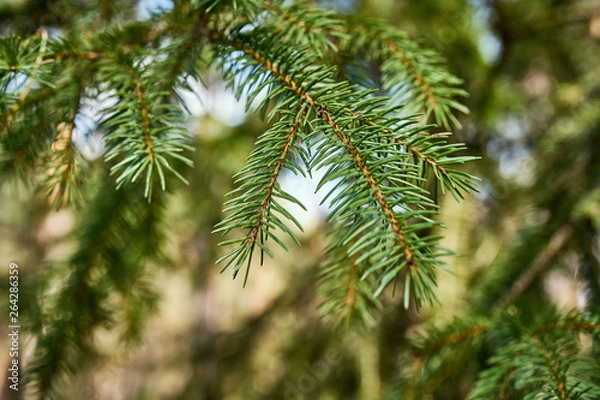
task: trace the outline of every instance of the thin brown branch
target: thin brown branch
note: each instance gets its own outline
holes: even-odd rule
[[[248,237],[248,240],[253,246],[259,235],[260,229],[265,218],[265,214],[267,214],[277,180],[289,153],[289,150],[296,138],[296,134],[300,125],[301,119],[305,114],[305,110],[295,118],[286,138],[286,141],[283,147],[270,179],[265,196],[260,208],[259,213],[254,226]]]
[[[413,352],[416,356],[421,357],[425,356],[426,354],[430,354],[444,347],[454,345],[460,343],[464,341],[483,334],[488,332],[488,326],[484,325],[474,325],[460,331],[454,332],[431,345],[425,348],[417,349]]]
[[[413,400],[416,398],[418,385],[422,375],[423,371],[424,363],[423,358],[416,356],[411,365],[410,381],[408,384],[403,398],[407,400]]]
[[[73,133],[75,126],[75,118],[79,111],[81,98],[83,91],[91,73],[90,70],[85,70],[81,78],[78,93],[74,101],[75,107],[68,117],[67,122],[60,123],[57,127],[57,137],[51,147],[52,153],[50,156],[50,161],[57,161],[60,165],[49,170],[47,174],[51,176],[62,169],[61,176],[55,186],[49,190],[48,199],[59,207],[68,203],[70,192],[68,182],[73,178],[77,166],[76,151],[72,138]],[[61,159],[60,152],[68,159],[66,163],[60,163]]]
[[[504,400],[508,392],[510,385],[509,387],[510,380],[515,370],[515,367],[511,367],[507,372],[504,377],[501,384],[500,389],[499,387],[497,399],[500,400]]]
[[[153,164],[155,160],[154,149],[151,134],[149,117],[148,114],[146,98],[144,94],[144,89],[136,71],[129,65],[125,65],[125,69],[129,74],[135,85],[135,91],[140,109],[139,111],[140,115],[146,148],[145,148],[150,164]]]
[[[343,142],[351,156],[353,157],[357,166],[361,171],[367,180],[370,187],[373,191],[376,199],[390,224],[392,230],[403,250],[407,266],[413,267],[416,263],[411,250],[407,244],[406,240],[395,214],[385,198],[381,189],[367,167],[361,155],[354,145],[333,119],[328,109],[322,106],[317,106],[321,119],[325,120],[334,131],[339,140]]]
[[[514,283],[508,292],[507,292],[494,304],[493,309],[499,309],[509,304],[522,294],[534,281],[539,274],[548,266],[550,262],[563,247],[567,244],[574,234],[574,228],[570,223],[563,226],[556,231],[547,245],[538,255],[531,264]]]
[[[421,152],[415,147],[408,144],[403,140],[394,135],[390,130],[380,127],[377,123],[370,120],[366,119],[356,112],[352,110],[348,110],[357,118],[363,119],[368,125],[373,126],[377,126],[381,128],[381,132],[392,137],[395,142],[403,146],[415,156],[422,160],[437,170],[443,175],[449,175],[446,169],[442,166],[438,164],[436,160],[426,155]],[[433,138],[443,136],[448,136],[452,133],[444,132],[436,134],[430,136]]]
[[[310,33],[312,32],[312,28],[308,26],[302,21],[291,15],[280,8],[267,1],[264,1],[263,4],[267,9],[281,16],[285,19],[302,28],[305,32]]]
[[[151,164],[154,162],[154,153],[152,140],[150,130],[150,125],[148,115],[147,106],[144,94],[142,89],[142,85],[139,79],[135,78],[136,92],[139,104],[140,104],[140,112],[144,134],[144,138],[146,145],[146,150]]]
[[[423,93],[425,94],[430,107],[430,109],[436,109],[438,106],[438,102],[429,84],[425,80],[422,75],[418,71],[413,62],[406,56],[405,52],[400,49],[394,42],[389,41],[387,44],[387,48],[392,52],[397,55],[405,66],[413,75],[418,85]]]
[[[356,256],[351,257],[351,270],[349,278],[348,289],[346,297],[345,302],[347,309],[351,309],[354,307],[356,300],[356,284],[355,280],[356,280],[358,273],[358,268],[356,264]]]
[[[98,52],[88,51],[90,52],[59,52],[52,55],[52,57],[47,59],[46,61],[60,60],[65,59],[70,59],[74,58],[75,59],[80,58],[78,59],[96,60],[102,57],[104,53]]]
[[[587,322],[572,321],[568,321],[568,322],[551,325],[543,325],[536,329],[536,333],[546,333],[551,331],[560,330],[585,331],[590,333],[595,331],[599,329],[600,325],[595,323]]]
[[[559,372],[560,368],[557,363],[553,354],[549,354],[549,351],[538,336],[533,336],[533,341],[538,347],[542,353],[547,366],[551,374],[551,378],[553,382],[554,382],[559,393],[559,398],[562,400],[568,400],[569,398],[566,387],[566,383]]]
[[[60,175],[53,187],[49,188],[48,194],[48,198],[51,203],[55,203],[59,207],[65,205],[68,201],[70,194],[69,181],[73,175],[76,165],[75,150],[72,141],[72,135],[75,125],[72,118],[70,118],[71,122],[67,123],[63,122],[57,126],[58,135],[51,147],[52,153],[49,159],[60,164],[58,166],[52,167],[47,172],[50,177],[58,172]],[[68,160],[65,164],[60,162],[61,154]]]

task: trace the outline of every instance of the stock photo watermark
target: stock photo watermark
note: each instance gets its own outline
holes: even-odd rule
[[[285,399],[290,400],[301,399],[303,395],[307,395],[315,390],[319,382],[327,378],[331,372],[341,361],[341,353],[340,349],[332,348],[325,353],[322,359],[318,360],[312,364],[305,362],[304,365],[306,372],[293,381],[290,380],[286,381]]]
[[[9,349],[8,354],[10,358],[7,377],[9,388],[14,391],[19,391],[20,368],[19,361],[19,334],[20,330],[19,315],[19,268],[17,264],[11,262],[8,267],[8,277],[9,281],[8,298],[8,323]]]

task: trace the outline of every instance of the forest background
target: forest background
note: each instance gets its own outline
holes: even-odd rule
[[[156,268],[150,280],[160,297],[138,344],[123,347],[109,330],[97,332],[93,340],[99,355],[82,365],[72,384],[58,385],[64,399],[332,399],[425,398],[460,399],[484,390],[477,382],[490,364],[490,357],[501,346],[499,336],[527,332],[545,332],[573,321],[578,350],[570,353],[589,355],[589,366],[598,361],[591,333],[598,333],[596,320],[600,289],[600,1],[431,0],[413,1],[373,0],[318,1],[319,6],[347,15],[382,18],[443,56],[451,73],[462,79],[467,96],[458,98],[471,112],[456,115],[462,127],[454,129],[450,141],[467,143],[468,154],[482,157],[463,168],[479,178],[478,191],[457,204],[451,196],[441,197],[442,244],[458,253],[446,260],[452,273],[439,271],[440,306],[404,309],[402,297],[385,293],[382,308],[369,328],[339,329],[318,313],[317,278],[324,245],[323,221],[328,209],[318,206],[318,197],[311,197],[316,183],[290,174],[282,176],[281,184],[300,197],[310,212],[295,209],[305,229],[299,236],[303,245],[265,259],[263,267],[254,266],[245,288],[214,264],[222,254],[214,228],[221,219],[224,196],[232,187],[232,175],[241,169],[265,123],[253,115],[247,115],[215,72],[204,76],[208,88],[194,87],[198,94],[184,93],[190,108],[189,128],[194,138],[193,168],[185,174],[190,185],[177,185],[166,206],[169,233],[165,250],[169,268]],[[0,265],[18,262],[24,282],[49,262],[60,259],[74,248],[71,232],[77,221],[69,210],[55,211],[46,199],[18,180],[3,181],[0,187]],[[0,1],[0,29],[4,35],[13,31],[34,33],[40,25],[71,24],[87,10],[63,1]],[[132,18],[146,19],[160,8],[170,9],[170,2],[82,2],[109,16],[118,9],[130,9]],[[91,141],[81,150],[90,160],[102,153],[100,142]],[[588,371],[590,393],[597,389],[598,375]],[[2,399],[16,395],[3,386]],[[1,353],[0,364],[7,365],[7,354]],[[520,398],[518,389],[504,398]],[[564,364],[565,383],[572,381]],[[4,347],[6,323],[0,330]],[[8,288],[6,276],[0,286]]]

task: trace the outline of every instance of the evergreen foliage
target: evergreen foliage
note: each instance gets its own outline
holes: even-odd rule
[[[457,320],[441,329],[431,328],[410,342],[404,361],[405,365],[389,397],[412,399],[432,397],[439,398],[454,391],[456,386],[473,384],[472,380],[476,378],[476,384],[467,399],[499,399],[536,398],[559,399],[592,399],[600,396],[600,390],[597,361],[588,348],[598,331],[597,316],[584,313],[573,313],[561,315],[555,311],[546,315],[542,314],[534,318],[509,312],[496,313],[489,316]],[[480,363],[484,358],[486,368],[482,370]]]
[[[450,109],[467,110],[454,99],[461,81],[448,74],[435,54],[424,50],[385,24],[373,22],[354,30],[352,22],[303,2],[287,5],[268,2],[242,2],[204,1],[197,4],[176,2],[171,12],[131,23],[107,20],[104,26],[81,38],[74,29],[50,37],[45,27],[28,37],[13,34],[2,38],[0,45],[4,112],[1,119],[4,176],[33,177],[58,207],[71,203],[81,180],[104,181],[96,191],[88,181],[91,200],[75,203],[88,211],[80,223],[78,249],[64,266],[46,270],[45,285],[58,279],[61,290],[41,302],[40,320],[33,323],[39,341],[30,376],[42,397],[52,392],[54,379],[74,369],[78,358],[70,356],[89,352],[89,337],[97,327],[122,324],[125,339],[138,339],[146,310],[152,309],[154,296],[144,283],[146,259],[160,254],[160,190],[165,191],[172,176],[186,182],[180,165],[192,166],[178,91],[189,77],[198,77],[206,64],[217,63],[229,85],[273,125],[259,137],[245,167],[235,177],[237,186],[230,194],[224,211],[229,214],[216,228],[216,232],[243,234],[220,244],[233,247],[219,260],[236,275],[245,267],[245,283],[254,255],[272,255],[268,241],[287,249],[281,232],[299,243],[290,225],[303,229],[286,207],[286,202],[304,206],[279,186],[278,177],[284,169],[304,176],[321,169],[326,171],[318,187],[333,186],[322,198],[331,207],[329,242],[322,278],[323,313],[338,319],[372,321],[371,309],[380,293],[391,284],[402,286],[405,306],[435,303],[436,273],[448,251],[437,245],[437,190],[448,191],[458,199],[474,188],[472,176],[453,168],[474,158],[457,155],[464,147],[427,132],[434,125],[424,125],[432,114],[435,122],[447,126],[457,122]],[[95,122],[105,145],[103,172],[82,177],[87,161],[81,159],[72,138],[84,97],[101,99],[100,92],[110,97],[99,103],[101,119]],[[384,90],[379,95],[345,72],[346,63],[331,62],[342,59],[380,61]],[[405,105],[408,111],[425,113],[420,122],[400,109]],[[50,289],[37,288],[41,297]],[[110,312],[118,304],[123,313]],[[139,202],[142,192],[148,203]]]
[[[314,270],[293,272],[295,287],[237,331],[191,341],[178,364],[194,366],[180,398],[254,398],[256,386],[251,344],[266,334],[270,320],[299,309],[305,312],[288,331],[280,328],[272,344],[283,356],[293,377],[275,373],[260,398],[300,397],[305,368],[318,378],[306,398],[600,399],[597,302],[600,295],[598,251],[600,161],[597,63],[583,64],[552,28],[560,25],[560,10],[548,16],[547,25],[534,25],[544,0],[523,11],[520,2],[490,2],[506,48],[485,81],[475,73],[464,81],[450,73],[445,60],[457,71],[465,71],[463,62],[480,66],[465,36],[470,24],[454,27],[457,44],[433,52],[386,22],[336,13],[311,1],[213,0],[176,1],[146,18],[134,18],[137,1],[50,1],[28,18],[0,19],[5,34],[0,37],[0,174],[3,186],[26,184],[40,208],[69,209],[78,219],[69,237],[71,252],[61,260],[46,262],[23,282],[21,303],[35,351],[27,367],[27,390],[40,398],[68,398],[70,381],[105,358],[94,340],[100,332],[118,337],[119,351],[142,342],[147,321],[159,304],[160,291],[152,285],[158,270],[173,265],[168,253],[168,205],[179,192],[189,197],[191,216],[223,237],[220,250],[209,249],[205,258],[247,283],[251,269],[276,256],[279,247],[293,254],[292,245],[304,245],[300,220],[290,209],[306,206],[280,183],[289,172],[299,179],[322,175],[316,190],[328,210],[324,250]],[[584,88],[577,99],[539,108],[554,114],[533,127],[544,133],[527,138],[537,161],[530,172],[534,195],[524,196],[517,184],[482,167],[488,178],[477,201],[465,195],[477,189],[470,162],[502,140],[496,128],[522,105],[503,77],[525,67],[510,58],[534,53],[528,35],[541,37],[563,52],[567,77],[576,74]],[[451,250],[441,246],[445,199],[477,203],[491,228],[485,232],[480,225],[459,234],[474,248],[483,244],[486,233],[503,231],[501,212],[520,223],[501,240],[499,255],[489,267],[473,271],[461,315],[448,324],[433,323],[415,312],[438,305],[438,273],[456,266]],[[187,101],[183,94],[216,71],[241,102],[264,121],[260,133],[236,131],[210,142],[189,134]],[[568,265],[577,258],[589,306],[570,312],[559,311],[542,293],[547,272]],[[433,27],[457,4],[470,11],[471,1],[431,2],[403,6],[416,26]],[[221,195],[213,182],[228,187],[222,217],[200,197]],[[246,139],[255,143],[229,186],[230,169]],[[317,303],[324,323],[311,320],[311,307]],[[506,193],[501,206],[493,204],[502,189]],[[533,219],[516,212],[524,203]],[[367,327],[366,338],[348,327]],[[467,102],[476,115],[467,120]],[[504,110],[495,121],[492,107]],[[513,11],[518,22],[506,22]]]

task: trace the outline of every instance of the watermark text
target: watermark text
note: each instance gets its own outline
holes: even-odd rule
[[[7,378],[9,382],[9,388],[15,391],[19,391],[19,378],[20,374],[19,355],[19,333],[20,329],[19,318],[19,266],[15,263],[10,263],[8,273],[9,284],[8,297],[9,319],[8,332],[9,340],[9,353],[10,361]]]

